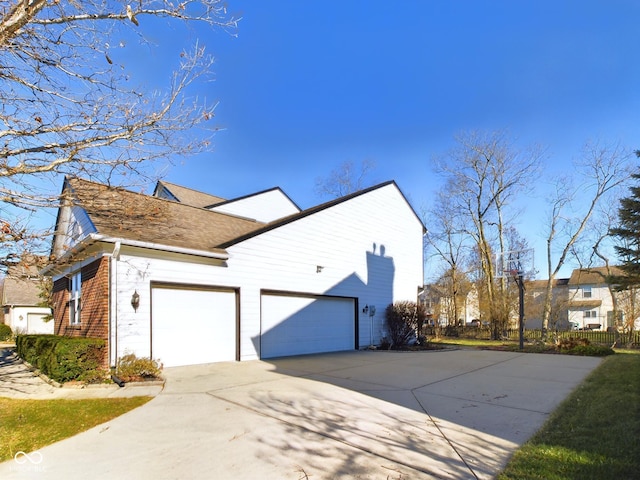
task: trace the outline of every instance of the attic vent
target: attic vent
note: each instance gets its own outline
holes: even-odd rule
[[[77,221],[73,221],[70,226],[68,231],[68,235],[71,239],[75,241],[76,240],[80,237],[81,231],[80,225]]]

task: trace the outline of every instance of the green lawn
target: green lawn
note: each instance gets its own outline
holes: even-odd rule
[[[498,480],[526,480],[530,479],[549,480],[627,480],[640,478],[640,351],[627,351],[605,358],[603,362],[553,413],[540,431],[516,452],[504,471],[498,476]]]
[[[62,439],[70,437],[95,426],[108,421],[148,402],[153,397],[133,397],[129,398],[70,400],[59,399],[55,400],[28,400],[0,398],[0,461],[10,460],[18,451],[31,452]]]

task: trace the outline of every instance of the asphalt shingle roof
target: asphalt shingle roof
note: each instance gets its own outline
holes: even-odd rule
[[[75,204],[84,209],[98,232],[104,236],[217,253],[223,253],[227,247],[273,229],[313,214],[374,190],[395,183],[391,181],[362,190],[308,209],[292,215],[267,223],[196,207],[175,201],[133,192],[121,188],[108,186],[77,178],[67,178],[70,198]],[[422,223],[416,213],[416,219]],[[215,197],[205,194],[210,199]]]
[[[41,302],[37,268],[32,266],[15,266],[10,268],[1,288],[2,294],[0,299],[3,305],[34,306]]]
[[[581,285],[602,284],[606,282],[606,279],[609,274],[606,267],[592,267],[594,268],[574,269],[569,280],[569,285]],[[610,267],[610,275],[622,275],[622,271],[617,267]]]
[[[245,235],[262,227],[263,223],[209,210],[130,191],[120,188],[108,186],[76,178],[67,178],[72,201],[85,210],[98,233],[106,236],[212,252],[221,251],[220,245],[240,236]]]
[[[158,185],[163,187],[167,190],[181,203],[201,208],[215,205],[227,201],[223,198],[212,195],[185,187],[164,181],[159,181]]]

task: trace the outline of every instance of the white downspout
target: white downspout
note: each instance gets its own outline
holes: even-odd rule
[[[112,276],[110,284],[111,291],[110,294],[110,324],[110,366],[116,366],[118,355],[118,311],[117,307],[118,277],[118,264],[121,244],[118,240],[114,245],[114,249],[111,256],[111,261],[112,267],[110,270]]]

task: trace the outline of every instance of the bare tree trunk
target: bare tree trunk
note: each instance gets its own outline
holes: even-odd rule
[[[458,147],[447,156],[446,161],[439,164],[438,169],[448,179],[442,195],[449,195],[456,215],[462,218],[466,233],[474,242],[481,271],[484,298],[480,303],[487,306],[485,315],[491,323],[494,338],[499,338],[508,320],[507,287],[506,279],[497,283],[494,267],[494,253],[504,253],[504,230],[506,209],[513,197],[531,187],[531,180],[540,166],[541,152],[534,148],[527,151],[517,151],[508,142],[503,133],[483,134],[473,132],[457,137]]]

